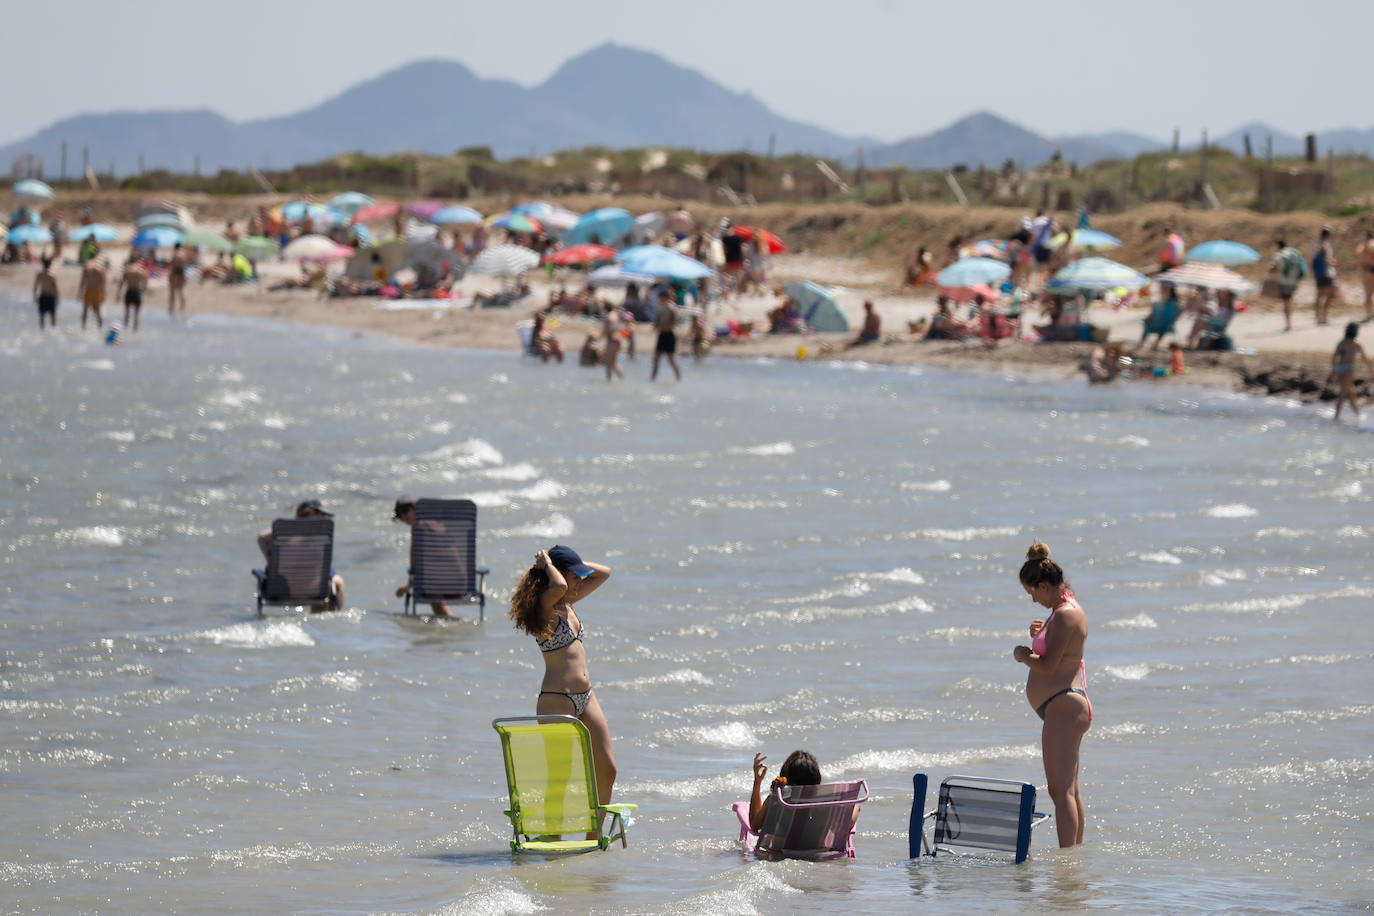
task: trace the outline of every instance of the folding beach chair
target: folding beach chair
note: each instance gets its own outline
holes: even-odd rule
[[[1012,854],[1017,864],[1028,858],[1032,829],[1051,815],[1034,811],[1036,791],[1033,785],[1009,780],[961,776],[951,776],[940,783],[937,809],[923,813],[927,788],[927,775],[914,775],[914,796],[909,825],[909,855],[915,859],[924,852],[933,857],[939,852],[955,852],[961,850],[987,850]],[[925,834],[925,820],[935,819],[933,841],[927,842]]]
[[[505,811],[513,826],[512,851],[551,854],[579,853],[605,849],[618,838],[625,847],[629,813],[638,809],[636,804],[598,805],[590,735],[583,723],[571,716],[547,715],[495,719],[491,724],[501,737],[511,807]],[[609,829],[603,829],[602,820],[609,814]],[[585,839],[587,833],[595,833],[596,839]]]
[[[418,606],[423,603],[476,603],[479,607],[479,620],[484,620],[484,581],[489,569],[476,566],[476,531],[477,511],[475,503],[466,499],[423,499],[416,501],[412,531],[411,566],[404,598],[405,614],[418,614]]]
[[[752,836],[757,838],[754,848],[755,854],[771,854],[787,858],[822,859],[855,855],[852,840],[860,806],[869,796],[866,780],[797,787],[782,786],[774,789],[764,813],[764,821],[756,835],[749,825],[749,802],[735,802],[732,807],[740,822],[740,842],[745,843]]]
[[[257,582],[257,609],[259,617],[263,616],[263,606],[328,605],[331,610],[338,608],[337,596],[332,592],[332,558],[334,523],[333,518],[305,518],[301,519],[277,519],[271,525],[271,542],[266,569],[251,570]]]

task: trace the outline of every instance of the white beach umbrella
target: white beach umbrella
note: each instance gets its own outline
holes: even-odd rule
[[[286,260],[330,260],[351,255],[353,251],[320,234],[311,234],[297,238],[281,250],[281,257]]]
[[[541,257],[535,252],[522,246],[508,245],[501,245],[485,249],[476,256],[468,269],[474,274],[503,277],[517,276],[538,265]]]

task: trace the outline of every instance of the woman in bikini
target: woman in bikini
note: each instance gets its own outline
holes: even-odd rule
[[[581,720],[590,732],[600,805],[609,803],[617,773],[606,718],[592,690],[583,640],[583,626],[573,607],[607,580],[611,570],[604,565],[585,563],[573,549],[562,545],[537,553],[533,564],[521,579],[512,598],[510,616],[517,627],[535,638],[545,661],[545,671],[536,707],[537,715],[572,715]]]
[[[1357,424],[1360,419],[1359,405],[1355,383],[1356,379],[1357,359],[1363,360],[1366,370],[1374,375],[1374,365],[1356,339],[1359,331],[1359,322],[1349,322],[1343,337],[1333,352],[1331,380],[1336,383],[1338,394],[1335,408],[1334,419],[1339,422],[1343,404],[1349,402]]]
[[[1078,783],[1080,741],[1092,722],[1092,708],[1086,693],[1086,671],[1083,655],[1087,633],[1086,614],[1064,579],[1063,570],[1049,558],[1049,548],[1038,541],[1031,546],[1018,576],[1024,589],[1035,603],[1051,610],[1047,618],[1030,623],[1031,646],[1017,645],[1012,656],[1030,669],[1026,687],[1027,699],[1042,720],[1042,754],[1048,789],[1055,806],[1055,819],[1061,848],[1082,844],[1085,814]]]

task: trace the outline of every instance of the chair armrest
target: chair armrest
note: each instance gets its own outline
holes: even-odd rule
[[[486,567],[479,567],[475,570],[478,575],[483,576],[487,575],[489,573],[489,569]]]
[[[597,806],[598,810],[614,814],[622,815],[632,812],[637,811],[639,805],[631,803],[615,803],[617,804],[601,805]]]
[[[1034,812],[1032,816],[1031,829],[1052,818],[1053,814],[1042,812]]]
[[[731,809],[736,815],[740,823],[740,834],[739,838],[740,842],[746,842],[750,836],[758,835],[753,831],[749,821],[749,802],[736,802],[732,804]]]
[[[252,569],[251,572],[259,584],[263,583],[267,577],[264,569]]]

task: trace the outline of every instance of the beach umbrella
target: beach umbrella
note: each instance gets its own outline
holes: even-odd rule
[[[410,213],[421,218],[426,219],[432,218],[433,215],[445,209],[446,205],[439,201],[429,200],[413,201],[406,205],[406,210]]]
[[[768,254],[777,254],[787,250],[786,246],[777,235],[768,230],[756,227],[738,225],[733,228],[735,234],[747,241],[751,241],[757,236],[760,244],[765,246]]]
[[[1256,263],[1261,259],[1259,252],[1242,243],[1226,240],[1212,240],[1200,244],[1187,253],[1185,260],[1191,262],[1200,262],[1228,266]]]
[[[552,263],[559,265],[569,265],[590,263],[612,260],[617,253],[615,249],[606,246],[589,244],[582,244],[569,247],[556,253],[551,259]]]
[[[499,245],[485,249],[476,256],[468,268],[474,274],[504,277],[517,276],[538,265],[540,258],[536,252],[524,247],[512,245]]]
[[[279,246],[276,241],[262,236],[249,236],[236,244],[233,249],[235,253],[241,254],[254,261],[264,260],[273,256],[278,252]]]
[[[518,204],[510,209],[510,213],[519,213],[542,220],[544,216],[559,209],[554,205],[546,201],[531,201]]]
[[[364,223],[378,221],[390,218],[400,209],[400,204],[390,201],[378,201],[357,211],[353,215],[354,223]]]
[[[329,261],[351,256],[354,252],[347,246],[340,245],[327,237],[319,234],[308,234],[300,237],[289,243],[281,252],[282,257],[287,260]]]
[[[435,225],[413,218],[409,218],[404,228],[403,235],[407,241],[430,241],[437,238],[440,229]]]
[[[345,191],[332,198],[326,205],[330,208],[346,214],[352,215],[374,203],[371,197],[361,192],[355,191]]]
[[[168,227],[178,230],[182,229],[183,225],[179,215],[160,211],[145,213],[135,219],[135,227],[139,229],[158,226]]]
[[[106,224],[96,223],[77,227],[68,233],[68,240],[80,242],[92,237],[99,243],[110,243],[118,240],[119,234],[115,228]]]
[[[1047,285],[1052,290],[1069,292],[1074,291],[1090,292],[1120,288],[1139,289],[1149,284],[1148,278],[1131,268],[1105,258],[1090,257],[1075,261],[1056,273]]]
[[[457,225],[474,224],[482,222],[484,218],[482,214],[474,209],[466,206],[455,205],[444,208],[430,217],[430,221],[439,225]]]
[[[512,212],[504,213],[490,219],[491,225],[513,232],[526,233],[539,233],[543,231],[543,226],[534,218],[522,213]]]
[[[849,324],[831,292],[825,288],[811,281],[793,281],[783,286],[783,291],[797,306],[807,325],[816,331],[829,332],[844,332],[849,330]]]
[[[593,286],[610,286],[649,285],[654,283],[656,278],[652,275],[630,271],[620,264],[611,264],[596,269],[588,275],[587,282]]]
[[[1122,242],[1110,234],[1089,228],[1078,228],[1072,234],[1073,244],[1077,249],[1088,252],[1108,250],[1120,247]],[[1050,248],[1059,248],[1067,238],[1067,233],[1062,233],[1051,240]]]
[[[994,239],[985,239],[973,243],[966,248],[970,257],[988,258],[996,260],[1005,258],[1007,244],[1006,240]]]
[[[167,226],[150,226],[140,230],[130,243],[131,248],[170,248],[183,241],[183,234],[181,230]]]
[[[936,277],[936,281],[939,286],[950,288],[968,287],[983,284],[999,283],[1010,275],[1010,267],[1002,261],[984,257],[972,257],[958,261],[942,270]]]
[[[55,192],[49,185],[42,181],[35,179],[26,179],[15,183],[12,189],[14,196],[22,200],[39,201],[46,201],[55,198]]]
[[[957,303],[970,303],[975,301],[977,297],[981,296],[985,303],[992,303],[997,301],[1001,295],[1000,291],[986,284],[979,284],[971,286],[952,288],[942,288],[940,293],[950,300]]]
[[[587,242],[614,243],[629,234],[634,225],[634,217],[627,211],[621,208],[607,207],[585,214],[571,227],[564,234],[563,241],[568,244],[575,244]]]
[[[576,224],[582,215],[566,209],[557,208],[549,212],[537,215],[536,216],[544,227],[546,232],[557,234],[564,232]]]
[[[614,260],[624,265],[628,271],[676,280],[691,280],[703,278],[711,275],[711,269],[692,258],[669,248],[653,245],[640,245],[625,249],[617,254]]]
[[[371,233],[367,226],[362,224],[354,224],[349,229],[349,236],[357,240],[361,245],[366,246],[371,245],[373,240]]]
[[[1230,290],[1234,292],[1245,292],[1253,289],[1254,285],[1242,276],[1218,264],[1201,262],[1190,262],[1157,275],[1155,279],[1162,283],[1218,290]]]
[[[10,230],[8,237],[8,243],[18,246],[26,243],[33,244],[44,244],[52,242],[53,238],[49,230],[41,226],[29,225],[21,225]]]
[[[183,244],[188,247],[217,252],[231,252],[235,246],[223,235],[210,229],[202,227],[191,227],[183,231]]]
[[[634,223],[634,238],[647,241],[654,239],[661,235],[666,225],[666,215],[660,211],[654,211],[636,216]]]

